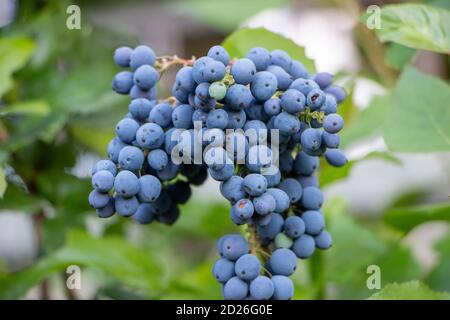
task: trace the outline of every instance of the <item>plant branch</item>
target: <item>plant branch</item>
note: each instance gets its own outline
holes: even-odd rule
[[[160,74],[162,76],[164,72],[172,66],[175,65],[189,66],[193,65],[196,60],[194,56],[190,59],[186,59],[180,58],[176,55],[172,56],[160,56],[156,58],[155,67],[156,69]]]

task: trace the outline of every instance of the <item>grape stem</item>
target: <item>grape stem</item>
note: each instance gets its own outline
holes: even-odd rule
[[[307,107],[304,112],[301,112],[299,118],[300,118],[302,122],[307,122],[310,126],[310,121],[311,123],[312,119],[316,119],[319,123],[323,123],[324,117],[325,117],[325,113],[322,111],[315,111],[311,112],[311,108]]]
[[[167,56],[159,56],[156,58],[155,67],[159,72],[161,75],[168,69],[173,65],[192,66],[196,60],[195,56],[192,56],[191,59],[185,59],[181,58],[176,55],[171,56],[165,55]]]
[[[248,225],[246,229],[246,232],[248,240],[250,246],[250,250],[251,254],[255,255],[259,255],[262,260],[263,260],[264,264],[269,260],[270,256],[270,251],[268,247],[262,245],[262,244],[257,233],[256,227],[253,225]]]

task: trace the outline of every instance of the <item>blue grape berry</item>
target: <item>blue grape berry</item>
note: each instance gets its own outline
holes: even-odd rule
[[[119,156],[118,161],[121,167],[126,170],[134,171],[139,170],[142,166],[144,162],[144,155],[141,149],[138,148],[134,146],[126,146],[119,152]]]
[[[161,190],[161,184],[159,180],[155,177],[151,175],[144,175],[139,178],[139,190],[138,197],[141,202],[153,202],[159,197]]]
[[[277,300],[290,300],[292,297],[294,293],[294,286],[292,282],[288,277],[281,275],[276,275],[271,278],[274,288],[274,292],[272,298],[272,299]]]
[[[261,71],[265,70],[269,66],[271,61],[271,57],[270,53],[267,49],[260,47],[257,47],[253,48],[247,53],[246,57],[251,60],[252,60],[256,67],[257,71]]]
[[[242,110],[250,105],[252,101],[253,97],[251,92],[250,92],[249,88],[241,84],[235,84],[229,87],[225,97],[225,101],[227,105],[227,107],[233,110],[237,111]]]
[[[134,79],[133,77],[134,82],[140,89],[145,90],[149,90],[154,86],[155,86],[158,81],[159,76],[157,71],[152,66],[148,65],[143,65],[136,69],[134,73]]]
[[[323,194],[321,190],[315,187],[308,187],[303,190],[302,202],[302,206],[307,210],[318,210],[322,206],[324,199]]]
[[[101,170],[97,172],[92,176],[92,186],[97,190],[100,192],[107,192],[112,189],[112,188],[114,184],[114,178],[113,173],[112,175],[110,171],[105,170]]]
[[[234,212],[234,214],[242,220],[247,220],[252,217],[255,210],[254,204],[253,204],[251,200],[247,199],[242,199],[238,201],[233,205],[232,209]]]
[[[226,50],[221,46],[217,45],[210,48],[207,54],[207,56],[215,60],[222,62],[225,66],[228,65],[229,61],[229,55]]]
[[[165,135],[163,129],[158,124],[152,123],[146,123],[140,127],[136,133],[136,141],[138,145],[142,148],[151,149],[149,150],[159,148],[163,144]]]
[[[115,199],[115,208],[118,214],[122,216],[127,217],[132,216],[137,210],[139,206],[139,202],[135,196],[126,198],[121,196],[116,196]]]
[[[124,197],[131,197],[135,195],[139,192],[140,187],[138,178],[135,174],[130,171],[125,170],[118,173],[115,179],[114,184],[114,188],[116,193]]]
[[[314,253],[315,247],[315,242],[313,237],[309,235],[305,234],[304,234],[297,238],[294,242],[294,243],[292,247],[292,250],[298,258],[303,259],[309,258]]]
[[[323,127],[326,132],[331,133],[336,133],[340,131],[343,128],[344,122],[343,118],[340,115],[336,114],[331,114],[326,116],[323,123]]]
[[[293,203],[297,202],[302,198],[303,190],[301,185],[298,181],[293,178],[288,178],[284,180],[279,184],[278,188],[284,191],[289,197],[291,203]]]
[[[292,65],[292,59],[285,51],[281,50],[273,50],[271,53],[271,64],[279,66],[286,70],[290,70]]]
[[[243,187],[243,183],[244,179],[242,177],[238,176],[233,176],[227,180],[222,182],[220,185],[220,191],[223,197],[224,197],[233,204],[240,200],[245,198],[247,195]]]
[[[130,47],[127,47],[123,46],[125,47],[120,47],[115,50],[113,58],[115,63],[121,67],[126,68],[130,66],[130,63],[131,55],[133,51]]]
[[[233,277],[235,276],[235,263],[227,259],[222,258],[216,261],[213,267],[213,272],[214,278],[218,281],[222,283],[225,283]]]
[[[169,104],[165,103],[160,103],[153,107],[149,115],[149,120],[157,124],[163,128],[166,128],[171,124],[172,120],[172,113],[173,109],[172,108]]]
[[[243,185],[245,192],[252,196],[259,196],[263,194],[266,191],[267,187],[267,181],[265,177],[260,174],[249,174],[244,178]]]
[[[267,193],[271,195],[274,199],[276,204],[275,207],[274,211],[278,213],[282,213],[288,210],[288,209],[290,205],[290,199],[288,194],[284,191],[280,189],[276,188],[269,188],[268,190],[267,188]]]
[[[329,86],[329,87],[325,89],[325,92],[334,96],[338,104],[342,102],[346,99],[347,95],[344,89],[338,86],[336,86],[332,85],[334,86]]]
[[[101,209],[107,206],[110,200],[110,196],[106,193],[99,192],[98,190],[93,190],[89,195],[89,203],[93,208],[97,209]]]
[[[272,213],[276,208],[276,202],[273,196],[270,194],[266,192],[259,196],[254,198],[253,201],[254,210],[255,210],[257,214],[264,215],[266,215]]]
[[[256,99],[260,101],[264,101],[272,97],[272,96],[276,91],[278,86],[277,79],[273,74],[267,71],[261,71],[257,72],[253,80],[250,85],[251,92]]]
[[[279,130],[281,134],[288,135],[292,135],[299,131],[301,125],[299,119],[295,116],[286,112],[282,112],[276,116],[274,122],[274,124],[275,128]]]
[[[245,254],[236,261],[235,266],[235,272],[237,276],[241,279],[246,281],[250,281],[256,278],[259,274],[262,267],[260,262],[258,258],[251,254]]]
[[[209,113],[206,122],[207,127],[212,129],[213,128],[225,129],[228,125],[228,114],[225,110],[221,109],[217,109],[210,112]]]
[[[247,283],[236,276],[234,276],[226,282],[223,288],[223,293],[225,301],[226,300],[241,300],[245,298],[247,296],[248,292],[248,285]]]
[[[273,74],[274,74],[277,79],[278,88],[281,90],[287,90],[292,82],[293,81],[293,77],[281,67],[274,65],[272,65],[267,68],[267,71]]]
[[[304,111],[306,101],[305,97],[300,91],[293,89],[289,89],[285,91],[281,97],[281,99],[280,103],[283,110],[291,114],[296,114],[302,111]]]
[[[340,143],[340,138],[338,134],[329,133],[325,131],[323,131],[322,134],[322,141],[328,149],[329,148],[338,148]]]
[[[272,254],[269,261],[270,267],[273,273],[279,275],[289,276],[295,272],[297,265],[297,258],[295,254],[290,250],[285,248],[281,248],[272,252]]]
[[[132,73],[128,71],[121,71],[115,76],[112,83],[112,87],[114,91],[120,94],[128,94],[133,86],[133,73]]]
[[[166,152],[160,149],[154,149],[149,152],[147,156],[147,161],[150,167],[155,170],[158,171],[163,170],[168,164],[169,160],[168,156]]]
[[[318,157],[308,155],[302,151],[303,152],[299,152],[295,159],[293,169],[294,167],[294,170],[297,174],[307,176],[312,175],[319,166],[319,161]]]
[[[132,219],[136,221],[141,224],[148,224],[152,222],[155,218],[154,211],[153,213],[153,208],[150,204],[146,203],[141,203],[134,214],[132,215]]]
[[[150,47],[143,45],[136,47],[133,51],[130,56],[130,64],[129,62],[130,67],[134,70],[138,69],[140,66],[145,65],[149,65],[153,66],[156,60],[156,56],[154,52]]]
[[[328,231],[324,230],[314,237],[315,244],[317,248],[322,249],[329,249],[332,245],[332,241],[331,236]]]
[[[243,255],[248,253],[249,251],[249,247],[248,243],[245,239],[245,238],[240,235],[231,235],[224,240],[222,246],[222,250],[224,258],[227,258],[228,260],[235,261],[241,257]]]
[[[305,211],[302,215],[302,220],[304,221],[306,233],[310,235],[318,235],[325,227],[325,223],[323,215],[320,212],[312,210],[307,210],[309,211]]]
[[[258,300],[267,300],[271,298],[274,292],[274,285],[270,278],[269,278],[265,276],[258,276],[253,280],[251,281],[249,291],[250,289],[250,294],[251,298]]]
[[[116,126],[116,133],[118,137],[122,142],[126,143],[130,143],[134,140],[135,140],[137,130],[139,129],[139,124],[134,120],[129,118],[125,118],[121,120],[120,120]]]
[[[231,67],[230,72],[230,73],[233,77],[236,83],[244,85],[250,84],[254,78],[256,73],[256,69],[255,65],[251,60],[247,58],[242,58],[244,59],[239,59],[235,61]]]
[[[300,217],[296,216],[290,216],[285,220],[284,225],[284,230],[289,237],[293,239],[296,239],[302,235],[303,235],[306,229],[304,221]]]
[[[267,115],[273,116],[277,115],[281,112],[281,108],[280,99],[276,98],[271,98],[264,103],[264,110]]]
[[[108,218],[114,215],[115,211],[115,209],[114,198],[110,197],[108,202],[107,205],[101,208],[97,208],[96,211],[98,217],[103,218]]]
[[[331,85],[333,81],[333,75],[329,73],[325,72],[323,72],[316,74],[313,78],[313,80],[318,84],[321,89],[324,89]]]
[[[329,164],[336,167],[340,167],[345,165],[348,161],[344,153],[339,149],[328,149],[325,153],[325,158]]]

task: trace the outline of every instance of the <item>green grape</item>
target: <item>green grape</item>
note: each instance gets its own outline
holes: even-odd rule
[[[290,238],[284,233],[280,233],[276,236],[275,240],[275,244],[277,248],[291,248],[293,244],[293,240]]]
[[[213,98],[217,100],[220,100],[224,98],[226,94],[227,90],[226,85],[221,82],[215,82],[211,84],[209,88],[209,95]]]

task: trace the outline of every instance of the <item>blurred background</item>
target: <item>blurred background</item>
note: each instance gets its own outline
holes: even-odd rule
[[[450,95],[449,80],[450,5],[449,1],[413,1],[422,5],[419,13],[407,7],[393,13],[400,22],[399,26],[389,25],[394,34],[387,34],[383,24],[394,23],[396,19],[381,20],[381,30],[369,30],[362,18],[369,6],[402,5],[407,1],[322,0],[318,1],[274,0],[93,1],[30,1],[0,0],[0,196],[0,299],[221,299],[221,287],[214,281],[210,270],[216,257],[215,242],[222,234],[239,231],[229,219],[228,205],[220,195],[217,182],[210,181],[195,190],[189,203],[183,206],[180,220],[172,227],[157,225],[141,226],[117,217],[102,221],[88,205],[87,198],[90,188],[90,167],[98,160],[106,157],[106,146],[114,134],[115,123],[127,113],[128,99],[111,92],[111,80],[120,69],[111,61],[114,49],[120,45],[135,46],[141,43],[151,46],[159,55],[200,56],[240,27],[263,28],[293,40],[305,58],[313,61],[316,71],[333,73],[337,82],[348,90],[349,97],[338,111],[347,121],[340,140],[351,162],[342,170],[321,166],[320,180],[326,196],[325,213],[334,242],[332,250],[318,253],[308,261],[301,261],[294,277],[297,299],[364,299],[374,295],[378,298],[449,298],[443,291],[450,291]],[[81,290],[68,290],[66,267],[73,264],[81,266]],[[70,30],[66,27],[67,7],[76,3],[81,10],[81,29]],[[366,283],[369,265],[378,265],[381,271],[381,288],[368,289]],[[413,36],[401,37],[402,27],[437,28],[427,37]],[[160,98],[168,97],[176,69],[172,69],[161,81],[159,91]],[[254,44],[255,38],[242,36],[243,48]]]

